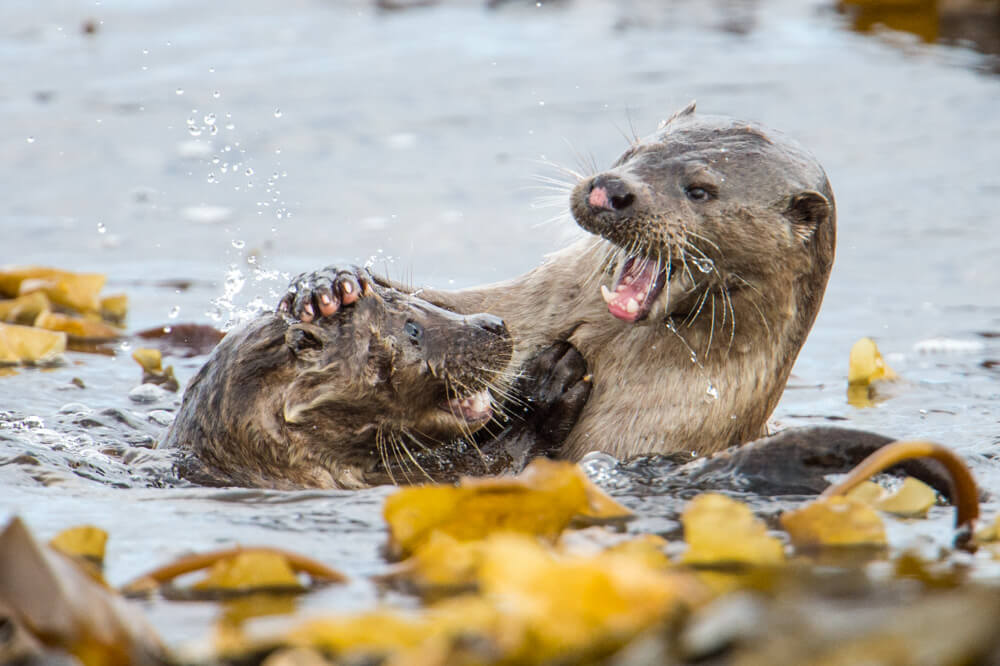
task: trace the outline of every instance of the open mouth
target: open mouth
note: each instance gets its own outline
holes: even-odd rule
[[[611,315],[628,322],[635,322],[644,318],[650,311],[656,299],[660,294],[668,278],[665,268],[660,265],[660,260],[636,256],[632,256],[627,259],[619,276],[611,289],[602,284],[601,293]]]
[[[485,389],[465,397],[455,398],[448,400],[441,405],[441,409],[470,424],[479,424],[484,423],[492,417],[492,400],[489,391]]]

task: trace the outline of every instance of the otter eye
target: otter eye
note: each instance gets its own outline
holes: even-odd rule
[[[691,186],[684,191],[690,200],[699,202],[708,200],[712,194],[707,189],[697,186]]]
[[[404,325],[403,329],[410,342],[416,345],[421,344],[423,336],[423,327],[413,321],[409,321]]]

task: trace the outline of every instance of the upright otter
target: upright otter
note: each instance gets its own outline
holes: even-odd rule
[[[696,115],[693,103],[664,122],[652,137],[634,142],[607,172],[579,179],[570,197],[571,210],[579,226],[594,234],[555,254],[535,270],[507,282],[452,292],[422,288],[420,297],[456,313],[489,312],[504,318],[515,341],[515,366],[554,341],[566,340],[581,352],[593,376],[592,395],[559,453],[572,460],[591,450],[602,450],[621,458],[637,454],[688,451],[707,454],[760,437],[778,401],[798,353],[817,315],[833,262],[835,245],[835,204],[830,184],[818,161],[795,142],[758,124],[720,117]],[[330,268],[298,278],[278,306],[305,320],[336,308],[338,300],[323,281]]]
[[[395,290],[372,284],[362,270],[339,271],[330,282],[351,306],[315,323],[294,322],[281,315],[267,314],[225,337],[186,389],[181,408],[164,441],[164,446],[181,450],[177,467],[181,475],[200,484],[281,487],[354,488],[389,482],[448,481],[462,474],[485,474],[505,469],[561,443],[586,399],[590,384],[583,379],[586,369],[576,352],[557,346],[539,357],[545,367],[536,365],[533,375],[519,378],[514,387],[533,408],[519,411],[504,426],[497,423],[478,449],[471,436],[495,418],[491,389],[506,391],[501,380],[511,361],[512,343],[502,320],[489,314],[457,315]]]

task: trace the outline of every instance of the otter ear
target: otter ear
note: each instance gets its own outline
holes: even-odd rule
[[[286,344],[297,357],[307,359],[315,359],[324,346],[317,326],[306,323],[298,323],[293,325],[286,331],[285,338]]]
[[[819,192],[808,190],[795,195],[791,198],[786,214],[792,225],[793,232],[804,242],[810,239],[818,227],[828,222],[830,218],[831,208],[829,200]]]

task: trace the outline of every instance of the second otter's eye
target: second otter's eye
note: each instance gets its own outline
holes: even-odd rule
[[[404,326],[404,332],[412,344],[418,345],[422,343],[423,334],[424,330],[422,326],[412,321],[408,321]]]
[[[708,200],[711,196],[711,193],[705,188],[697,186],[690,186],[684,191],[690,200],[699,202]]]

